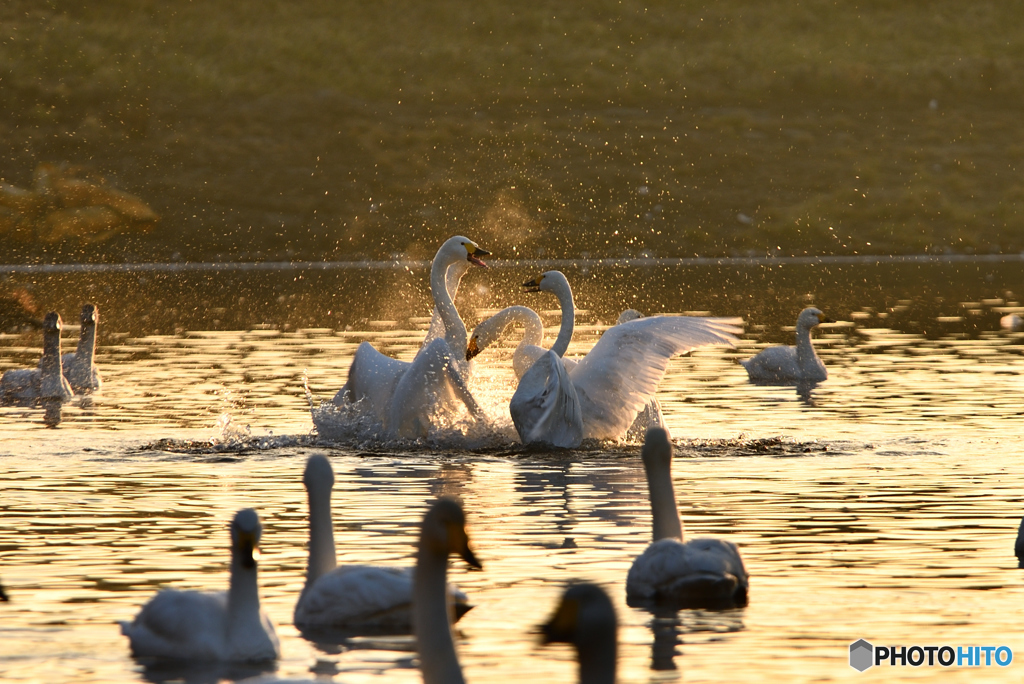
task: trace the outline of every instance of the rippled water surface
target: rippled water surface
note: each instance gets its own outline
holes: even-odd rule
[[[624,575],[651,535],[646,489],[637,445],[588,445],[567,454],[526,451],[516,444],[506,408],[512,391],[509,347],[484,351],[471,388],[487,409],[490,427],[421,444],[325,441],[313,433],[303,376],[315,398],[327,398],[342,385],[355,346],[364,339],[393,355],[411,359],[426,328],[427,300],[410,296],[401,308],[334,319],[339,294],[356,308],[368,306],[351,288],[304,287],[297,274],[276,274],[262,286],[215,279],[172,285],[193,294],[197,318],[173,321],[186,307],[149,283],[83,276],[75,282],[40,279],[36,287],[87,292],[102,308],[99,362],[106,382],[101,394],[66,407],[61,427],[48,431],[36,409],[0,407],[0,574],[12,602],[0,605],[0,678],[10,681],[133,681],[182,677],[199,681],[256,674],[233,671],[148,671],[132,660],[115,621],[130,618],[157,587],[220,588],[227,584],[227,523],[236,509],[255,505],[265,525],[260,581],[265,607],[279,627],[284,655],[277,674],[347,682],[418,680],[410,638],[360,638],[339,647],[307,643],[290,624],[305,568],[306,504],[300,476],[306,456],[325,452],[336,470],[334,513],[339,562],[410,563],[417,524],[429,499],[442,493],[463,497],[482,573],[453,561],[451,573],[477,606],[459,623],[461,658],[470,682],[573,681],[573,656],[563,647],[539,647],[533,629],[548,616],[566,579],[585,578],[604,584],[615,600],[620,622],[621,681],[818,681],[862,677],[847,665],[848,643],[863,637],[876,644],[1008,645],[1024,660],[1017,615],[1024,588],[1012,549],[1024,496],[1018,444],[1024,417],[1023,337],[999,328],[1000,317],[1018,310],[1013,290],[1022,288],[1013,268],[973,268],[951,273],[936,269],[696,273],[688,289],[658,273],[641,273],[640,306],[650,313],[698,311],[745,317],[748,330],[737,349],[706,349],[673,360],[659,395],[678,446],[673,478],[688,535],[721,535],[739,543],[751,576],[751,605],[741,610],[656,616],[624,605]],[[796,311],[811,301],[838,320],[815,334],[831,378],[809,392],[750,384],[736,360],[789,337]],[[580,324],[570,353],[585,353],[627,300],[636,273],[576,273]],[[547,311],[555,301],[515,293],[518,272],[488,274],[467,287],[462,313],[470,322],[513,300]],[[875,678],[1006,679],[1022,664],[1003,669],[875,669]],[[40,341],[29,333],[0,335],[0,370],[33,363]],[[414,293],[422,282],[415,274],[392,278],[378,288]],[[552,336],[559,316],[543,313]],[[70,305],[60,310],[68,322],[78,318]]]

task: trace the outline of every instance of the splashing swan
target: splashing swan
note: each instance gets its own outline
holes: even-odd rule
[[[653,522],[653,543],[635,560],[628,573],[626,582],[627,602],[631,605],[665,604],[675,607],[734,607],[747,605],[748,578],[737,546],[730,542],[712,538],[697,538],[684,543],[682,522],[679,518],[671,476],[672,447],[664,431],[656,428],[648,431],[642,453],[648,483]]]
[[[146,604],[132,622],[121,622],[122,633],[129,637],[132,654],[137,657],[149,656],[181,660],[255,662],[274,660],[280,658],[280,648],[274,627],[260,606],[257,584],[257,568],[258,546],[262,530],[258,516],[253,509],[243,509],[236,514],[231,525],[231,572],[228,592],[210,593],[167,589],[161,591]]]
[[[524,374],[510,403],[510,414],[523,443],[544,443],[573,449],[585,438],[618,440],[624,437],[639,413],[652,398],[672,356],[705,344],[732,344],[738,329],[736,319],[659,316],[628,321],[608,329],[589,352],[571,369],[560,358],[567,348],[573,332],[574,306],[571,289],[564,275],[557,271],[550,271],[524,284],[531,292],[550,291],[558,297],[563,312],[561,328],[555,344]]]
[[[347,381],[332,401],[337,405],[366,401],[366,407],[385,427],[390,437],[413,438],[426,436],[438,415],[453,415],[463,403],[475,417],[483,414],[465,384],[468,370],[462,351],[466,348],[466,328],[453,303],[450,285],[454,280],[454,290],[465,269],[455,266],[467,263],[483,267],[485,263],[478,257],[490,255],[468,238],[456,236],[447,240],[438,251],[432,263],[430,280],[435,309],[443,326],[443,337],[431,337],[431,332],[412,362],[404,362],[384,355],[365,342],[359,346],[351,364]],[[432,323],[431,329],[435,335],[439,329]]]
[[[349,565],[337,567],[331,516],[331,492],[334,482],[334,475],[328,459],[320,454],[308,458],[303,480],[309,497],[310,519],[309,556],[305,585],[294,610],[294,624],[302,631],[326,630],[407,633],[411,631],[412,575],[411,568],[364,565]],[[465,594],[450,585],[448,589],[457,620],[470,609]]]
[[[828,376],[827,370],[815,351],[811,341],[811,329],[823,322],[829,321],[819,309],[812,307],[802,310],[796,321],[796,346],[770,346],[751,358],[740,362],[746,370],[750,380],[764,382],[818,382],[826,380]]]

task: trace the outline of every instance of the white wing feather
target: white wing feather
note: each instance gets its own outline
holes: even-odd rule
[[[523,376],[510,402],[509,410],[515,426],[523,443],[545,443],[564,448],[575,448],[581,443],[583,432],[583,421],[578,397],[562,360],[554,352],[546,351]]]
[[[610,328],[570,374],[578,396],[585,426],[585,438],[618,439],[627,431],[639,412],[654,395],[672,357],[700,346],[718,344],[734,346],[736,335],[740,332],[739,319],[668,316],[658,316],[634,320]]]

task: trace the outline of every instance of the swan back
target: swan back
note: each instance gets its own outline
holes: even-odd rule
[[[523,376],[510,402],[509,410],[518,434],[524,444],[543,443],[564,448],[574,448],[580,445],[583,437],[583,419],[579,400],[575,389],[563,362],[554,352],[549,350],[543,354]]]
[[[584,684],[613,684],[616,678],[617,652],[617,620],[614,607],[607,593],[597,585],[586,583],[574,583],[566,589],[554,614],[539,630],[545,644],[559,642],[570,643],[576,648],[579,664],[579,681]]]
[[[469,546],[469,538],[465,528],[465,516],[460,504],[452,498],[440,498],[432,505],[424,517],[421,527],[413,589],[413,621],[424,684],[460,684],[464,681],[456,653],[449,615],[447,585],[447,559],[450,554],[460,555],[471,567],[482,567]]]

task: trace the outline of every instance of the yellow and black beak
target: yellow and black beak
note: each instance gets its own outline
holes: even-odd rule
[[[522,285],[525,289],[526,292],[540,292],[540,284],[544,277],[545,276],[541,275],[533,279],[527,281]]]
[[[480,353],[480,349],[477,344],[477,337],[473,336],[469,342],[466,351],[466,359],[467,361],[471,360]]]
[[[819,313],[817,316],[820,323],[831,323],[836,321],[832,320],[823,313]]]
[[[256,567],[259,556],[258,540],[256,536],[250,533],[240,533],[238,539],[238,549],[240,562],[243,568],[251,569]]]
[[[481,260],[480,257],[489,256],[491,253],[475,245],[466,243],[467,254],[467,260],[471,263],[477,266],[486,268],[487,267],[486,263]]]
[[[548,622],[539,627],[542,645],[559,642],[572,642],[576,630],[579,610],[579,603],[574,599],[567,599],[563,598],[555,612]]]

